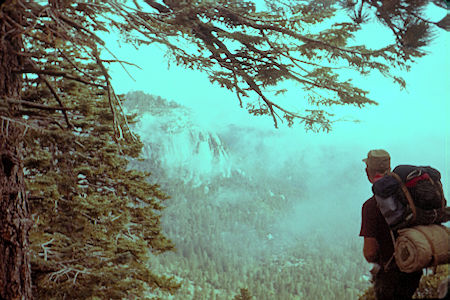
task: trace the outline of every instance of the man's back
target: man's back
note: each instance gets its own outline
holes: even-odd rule
[[[362,211],[362,218],[360,236],[364,236],[364,247],[363,251],[367,261],[378,264],[377,272],[373,273],[374,288],[377,300],[410,299],[419,285],[422,272],[406,273],[400,271],[397,266],[393,258],[394,248],[394,242],[388,225],[377,205],[375,197],[372,197],[363,204]],[[384,150],[379,149],[369,151],[367,158],[363,159],[366,165],[366,171],[367,177],[372,184],[383,177],[386,173],[390,171],[390,154]]]
[[[362,222],[361,227],[360,236],[364,237],[375,238],[378,244],[379,248],[379,255],[377,263],[381,265],[385,264],[390,260],[392,256],[394,251],[394,247],[389,228],[377,205],[374,197],[370,197],[364,204],[362,208]]]

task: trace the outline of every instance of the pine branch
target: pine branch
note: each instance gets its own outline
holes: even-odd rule
[[[76,63],[71,59],[60,49],[58,49],[58,51],[66,60],[71,65],[79,72],[84,75],[90,78],[92,80],[90,81],[95,81],[95,79],[92,75],[87,72],[84,71],[80,69]]]
[[[326,48],[348,53],[362,55],[370,55],[379,52],[379,50],[363,52],[356,51],[346,48],[339,47],[323,41],[315,39],[309,38],[286,28],[269,24],[257,24],[256,22],[252,21],[245,16],[243,16],[236,12],[228,8],[222,7],[218,9],[220,13],[228,14],[232,14],[243,24],[262,31],[266,30],[268,31],[277,32],[282,34],[296,39],[303,42],[307,43],[320,45]]]

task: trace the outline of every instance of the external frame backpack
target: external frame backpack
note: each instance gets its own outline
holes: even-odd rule
[[[372,187],[377,204],[389,227],[394,245],[394,255],[385,267],[389,265],[393,257],[401,271],[410,273],[426,267],[450,263],[449,248],[449,238],[450,232],[448,228],[439,224],[449,221],[449,213],[441,182],[441,174],[434,168],[427,166],[399,165],[375,183]]]

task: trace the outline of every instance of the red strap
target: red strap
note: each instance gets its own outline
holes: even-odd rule
[[[418,181],[425,180],[429,179],[431,177],[427,174],[429,173],[425,173],[420,176],[414,177],[414,178],[410,180],[405,183],[405,186],[409,188],[412,187],[414,187],[417,183]]]

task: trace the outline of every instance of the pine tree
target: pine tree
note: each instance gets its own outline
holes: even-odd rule
[[[132,297],[142,298],[145,293],[155,288],[172,292],[179,286],[172,279],[153,274],[146,263],[151,252],[159,253],[172,249],[173,245],[161,234],[160,217],[162,201],[168,197],[159,190],[158,186],[147,183],[145,174],[127,168],[129,158],[137,158],[143,145],[137,138],[132,138],[129,129],[123,132],[125,139],[114,141],[114,118],[107,98],[103,90],[65,79],[52,82],[55,88],[65,91],[65,97],[71,105],[67,112],[74,127],[69,131],[53,123],[44,130],[31,130],[25,139],[24,171],[30,196],[29,202],[34,224],[30,233],[32,276],[36,299],[85,299],[93,297],[104,299]],[[45,95],[42,84],[30,83],[25,86],[23,97],[40,99],[34,103],[48,105],[53,99]],[[45,116],[51,120],[59,120],[58,114],[54,112]],[[50,64],[56,66],[67,63],[56,58]],[[117,122],[126,122],[123,117]],[[118,126],[126,128],[124,124]]]
[[[0,293],[1,299],[11,299],[16,298],[31,299],[31,281],[28,251],[29,251],[28,231],[31,225],[24,182],[22,157],[24,129],[11,122],[11,117],[19,108],[17,101],[20,97],[22,80],[13,71],[23,68],[24,58],[18,55],[18,51],[23,48],[23,42],[20,33],[20,27],[13,26],[3,15],[7,14],[21,26],[22,16],[21,10],[3,10],[4,4],[0,4],[0,38],[2,42],[0,50],[0,97],[1,101],[0,112],[0,236]]]
[[[284,1],[267,1],[269,9],[262,11],[251,1],[220,0],[216,1],[193,0],[133,1],[91,1],[57,0],[39,1],[8,0],[0,2],[0,181],[0,261],[5,262],[0,268],[0,297],[6,299],[31,299],[28,232],[31,225],[23,173],[23,159],[29,161],[24,146],[24,138],[32,127],[45,131],[50,140],[55,125],[71,133],[79,121],[68,109],[74,107],[64,89],[58,88],[58,81],[63,78],[103,90],[111,111],[114,135],[119,145],[127,125],[121,117],[120,103],[111,86],[106,64],[114,62],[123,63],[116,58],[103,60],[104,41],[96,34],[100,31],[113,31],[120,34],[126,42],[136,45],[159,43],[166,46],[172,62],[208,73],[211,81],[235,92],[240,103],[253,115],[271,115],[276,127],[280,120],[285,120],[289,126],[298,121],[308,129],[328,131],[331,127],[331,115],[321,106],[350,105],[361,107],[376,102],[367,97],[367,93],[339,75],[336,63],[361,74],[376,70],[387,76],[391,67],[407,68],[410,61],[424,54],[419,49],[427,43],[428,32],[418,3],[415,9],[403,9],[407,1],[385,1],[399,3],[379,10],[387,27],[393,28],[397,38],[396,43],[379,49],[368,49],[363,45],[349,46],[347,42],[360,27],[360,22],[336,22],[327,29],[314,33],[305,28],[332,18],[342,6],[342,1],[288,1],[292,5],[285,5]],[[289,111],[269,95],[275,87],[275,94],[285,92],[278,84],[286,80],[295,81],[309,93],[307,103],[300,102],[298,111]],[[41,85],[43,95],[26,98],[24,83],[29,81]],[[68,180],[67,185],[76,184],[76,178],[57,170],[58,175]],[[398,25],[395,15],[399,10],[410,23]],[[51,96],[53,102],[39,103],[42,96]],[[66,64],[51,64],[53,56],[63,60]],[[401,25],[418,24],[405,32]],[[393,80],[404,86],[403,79],[393,76]],[[379,1],[362,1],[377,6]],[[71,168],[67,173],[78,176]],[[49,158],[50,166],[56,162]],[[51,113],[57,111],[57,117]]]
[[[248,289],[244,288],[241,288],[240,291],[241,292],[232,299],[235,300],[252,300],[253,298],[249,292]]]

